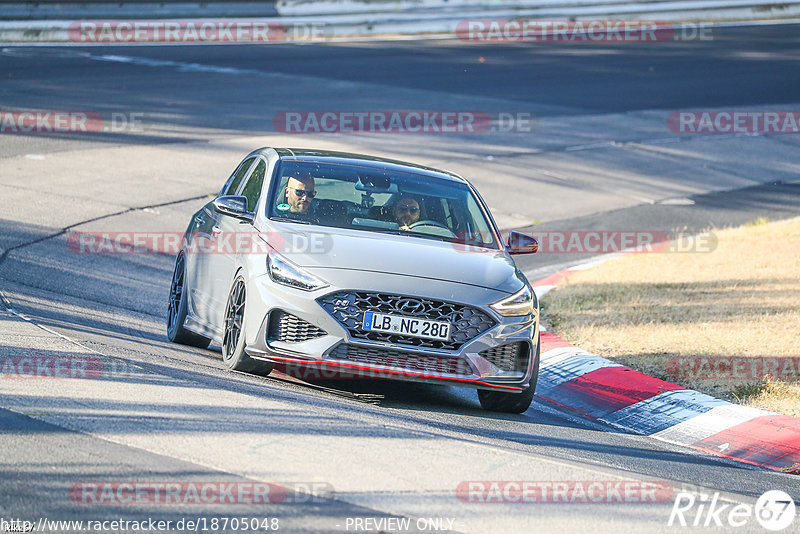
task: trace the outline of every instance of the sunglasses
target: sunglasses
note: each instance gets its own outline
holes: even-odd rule
[[[310,190],[312,191],[306,190],[293,188],[289,188],[294,190],[296,195],[299,197],[303,198],[308,194],[309,198],[313,198],[317,195],[316,191]]]
[[[419,212],[419,208],[418,207],[404,206],[398,206],[398,211],[402,211],[411,213],[415,213]]]

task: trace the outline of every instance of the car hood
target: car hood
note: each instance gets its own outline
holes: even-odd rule
[[[474,248],[432,239],[345,229],[313,227],[289,223],[272,223],[271,231],[263,234],[271,246],[282,255],[294,263],[332,282],[337,270],[372,272],[400,275],[459,283],[513,293],[522,288],[524,277],[519,273],[513,261],[504,251]]]

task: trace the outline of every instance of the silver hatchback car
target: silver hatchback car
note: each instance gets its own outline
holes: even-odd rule
[[[536,239],[511,231],[505,244],[482,198],[466,180],[454,174],[409,163],[355,154],[301,149],[261,148],[248,155],[231,175],[216,198],[192,216],[176,263],[169,296],[168,337],[172,341],[205,348],[213,340],[221,344],[224,363],[233,370],[269,374],[274,364],[339,370],[361,376],[452,384],[477,388],[481,405],[487,410],[523,413],[532,401],[539,368],[539,303],[529,283],[516,266],[510,255],[537,252]]]

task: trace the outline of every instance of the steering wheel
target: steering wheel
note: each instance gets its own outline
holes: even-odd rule
[[[441,229],[446,231],[448,233],[445,234],[437,232],[433,232],[434,235],[441,235],[447,237],[456,237],[455,233],[449,228],[445,225],[436,221],[430,220],[419,220],[409,225],[409,229],[413,230],[419,227],[432,227]]]

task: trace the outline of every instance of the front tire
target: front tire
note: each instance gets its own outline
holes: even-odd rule
[[[265,376],[269,374],[273,367],[272,363],[257,361],[249,357],[245,351],[244,319],[245,315],[246,293],[246,285],[243,277],[238,275],[233,284],[227,301],[225,314],[224,335],[222,345],[222,352],[223,360],[227,367],[232,370]]]
[[[540,354],[540,340],[537,340],[537,346],[534,365],[529,387],[525,388],[521,393],[509,393],[491,390],[478,390],[478,396],[482,408],[489,411],[520,414],[525,412],[530,406],[533,399],[538,378]]]
[[[168,339],[172,342],[206,349],[210,343],[211,339],[189,331],[183,327],[188,311],[188,292],[186,282],[186,268],[184,254],[180,253],[177,257],[170,289],[168,308],[167,331]]]

